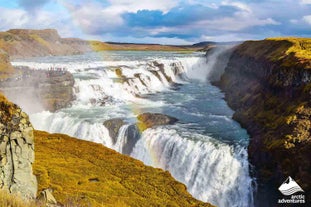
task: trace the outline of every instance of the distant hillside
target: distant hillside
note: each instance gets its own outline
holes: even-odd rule
[[[180,46],[176,45],[169,45],[153,44],[149,44],[129,43],[107,42],[93,41],[90,41],[92,47],[95,51],[108,50],[135,50],[140,51],[138,50],[145,51],[143,50],[150,51],[195,51],[204,49],[204,47],[198,46],[193,47],[192,45],[184,45]]]
[[[88,41],[76,38],[61,38],[57,31],[53,29],[38,30],[20,29],[12,29],[5,32],[0,32],[0,48],[4,51],[9,55],[11,59],[20,58],[39,56],[60,55],[70,55],[82,53],[92,51],[115,50],[143,50],[166,51],[189,51],[202,50],[205,46],[203,47],[199,45],[179,46],[170,45],[150,44],[121,43],[112,42]]]
[[[40,30],[30,30],[18,29],[14,29],[6,32],[0,32],[0,47],[9,54],[11,59],[18,58],[38,56],[59,55],[67,55],[79,53],[89,51],[91,51],[91,48],[88,42],[80,39],[65,38],[61,38],[56,30],[52,29]]]

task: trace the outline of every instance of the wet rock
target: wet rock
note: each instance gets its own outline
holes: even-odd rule
[[[179,120],[175,118],[164,114],[156,113],[144,113],[137,116],[138,121],[138,125],[139,129],[143,131],[144,130],[148,128],[150,128],[154,126],[165,125],[169,125],[173,124]]]
[[[140,131],[137,125],[136,124],[132,124],[127,127],[125,134],[126,137],[124,145],[123,145],[121,153],[123,154],[130,155],[133,150],[133,149],[135,145],[139,139],[141,135]]]
[[[119,129],[126,123],[122,120],[124,119],[119,118],[115,118],[113,119],[112,119],[104,121],[103,125],[108,129],[110,138],[113,140],[113,145],[114,143],[115,145],[116,141],[118,135]]]

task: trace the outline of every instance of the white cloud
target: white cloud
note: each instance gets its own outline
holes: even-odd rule
[[[252,12],[251,8],[246,4],[241,2],[225,1],[224,1],[220,3],[222,4],[220,5],[228,6],[232,6],[237,8],[242,11],[250,13]]]
[[[107,31],[111,31],[117,27],[121,26],[123,24],[123,20],[118,9],[119,8],[113,8],[109,7],[105,8],[101,4],[97,3],[86,3],[88,4],[83,4],[83,6],[79,6],[67,5],[66,6],[70,11],[73,18],[74,23],[84,31],[87,33],[97,33],[99,30],[104,32]]]
[[[68,37],[76,36],[78,32],[74,26],[71,21],[65,13],[59,12],[61,13],[50,12],[43,10],[39,10],[35,13],[29,12],[25,10],[21,9],[8,9],[0,7],[0,31],[4,31],[15,28],[20,29],[39,29],[54,28],[59,31],[60,35]],[[9,17],[15,17],[13,18],[7,18]]]
[[[311,4],[311,0],[300,0],[300,3],[303,4]]]
[[[234,31],[239,31],[249,27],[257,26],[274,25],[278,25],[279,23],[271,18],[261,19],[258,18],[252,15],[247,15],[244,13],[239,13],[232,17],[228,17],[211,20],[203,20],[195,23],[196,27],[199,28],[205,28],[206,30],[207,31],[212,29],[213,30]]]
[[[122,15],[127,12],[136,12],[140,10],[160,10],[165,13],[167,12],[178,4],[178,0],[159,0],[155,1],[143,0],[138,1],[126,0],[108,0],[111,5],[104,5],[100,3],[93,1],[79,5],[71,4],[65,1],[61,0],[62,2],[71,13],[76,26],[81,27],[83,31],[89,34],[97,34],[98,32],[107,33],[112,32],[119,28],[123,26],[124,22]]]
[[[311,25],[311,15],[308,15],[303,17],[303,21],[304,21],[309,24]]]
[[[128,35],[130,36],[124,36],[121,38],[116,36],[108,35],[109,34],[106,35],[98,36],[97,39],[100,39],[104,41],[121,42],[143,43],[145,43],[162,44],[179,45],[189,45],[194,43],[195,42],[185,40],[177,37],[172,38],[164,37],[152,37],[148,36],[142,37],[135,37]]]
[[[0,6],[0,23],[1,21],[0,27],[1,31],[6,30],[13,28],[19,28],[26,24],[29,20],[29,18],[27,14],[24,10],[18,9],[11,9],[1,8]],[[14,18],[9,18],[7,17],[12,17],[10,16],[14,16]]]
[[[178,5],[179,1],[177,0],[159,0],[155,1],[145,0],[135,0],[137,1],[129,0],[109,0],[110,4],[111,2],[111,7],[113,8],[117,7],[122,8],[123,11],[132,12],[136,12],[139,10],[160,10],[165,13],[169,11],[171,9]]]
[[[299,23],[299,20],[295,19],[290,19],[289,22],[293,24],[295,24]]]

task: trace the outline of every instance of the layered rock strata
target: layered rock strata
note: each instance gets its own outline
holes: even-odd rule
[[[0,94],[0,188],[9,190],[12,193],[18,193],[25,197],[32,198],[36,198],[37,188],[36,178],[32,172],[32,164],[34,161],[34,141],[33,128],[29,120],[28,115],[21,110],[18,106],[8,101]]]
[[[44,110],[48,110],[53,112],[61,108],[69,107],[74,98],[73,89],[74,83],[74,79],[71,73],[63,70],[52,70],[48,71],[38,70],[31,70],[27,68],[18,68],[19,73],[13,77],[0,81],[0,88],[7,98],[19,105],[26,111],[29,113],[32,112],[36,112]]]
[[[289,176],[293,177],[306,192],[310,190],[311,170],[311,165],[310,161],[311,153],[311,59],[306,55],[310,53],[310,40],[300,39],[292,40],[276,40],[248,41],[236,47],[222,76],[220,81],[217,83],[224,92],[228,104],[235,110],[234,119],[240,122],[243,127],[247,129],[250,135],[250,142],[248,150],[250,162],[255,166],[257,179],[259,177],[259,183],[272,183],[276,190],[279,185]]]

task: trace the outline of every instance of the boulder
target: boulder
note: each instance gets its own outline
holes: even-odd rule
[[[156,113],[144,113],[137,116],[138,124],[137,124],[140,130],[143,131],[154,126],[167,125],[171,125],[178,121],[179,120],[175,118],[164,114]]]
[[[116,142],[116,140],[118,135],[119,129],[126,123],[122,120],[124,119],[118,118],[113,118],[115,119],[111,119],[104,121],[103,125],[108,129],[110,138],[112,139],[114,145]]]
[[[52,189],[45,189],[41,191],[37,199],[38,200],[43,203],[44,203],[45,206],[50,207],[58,207],[57,202],[52,193]]]

